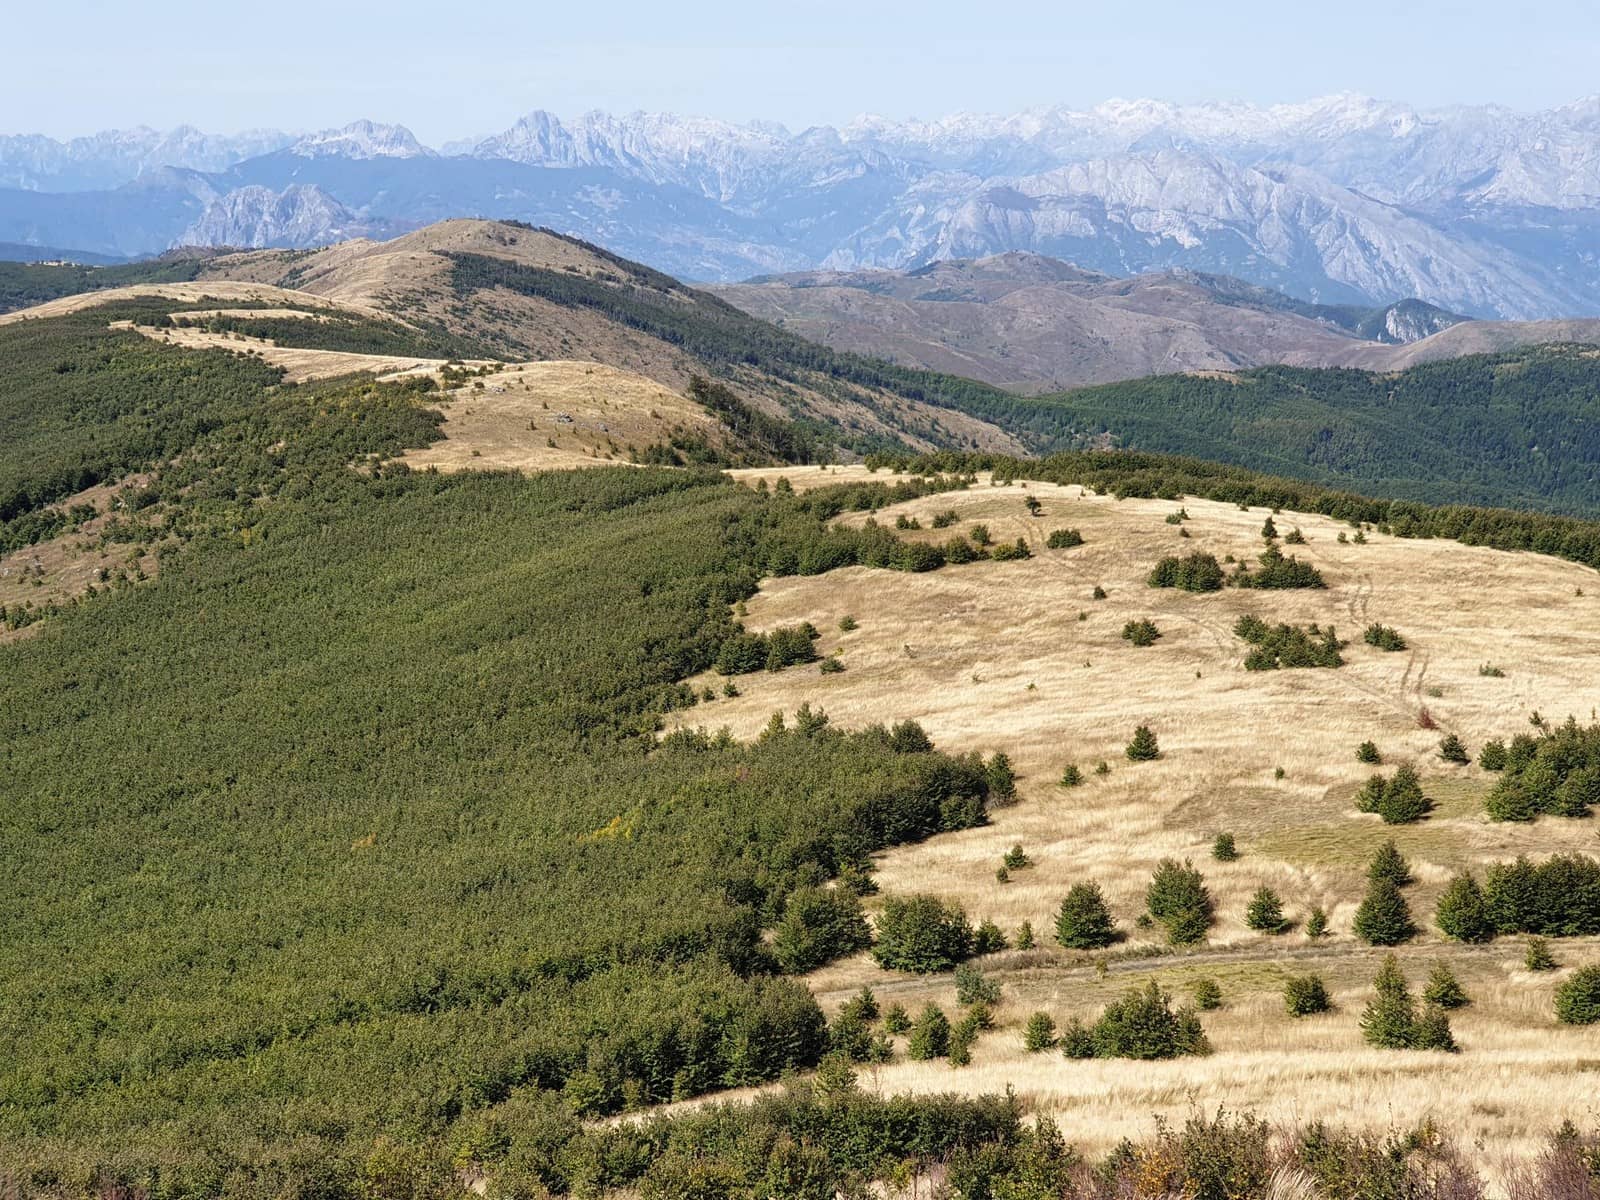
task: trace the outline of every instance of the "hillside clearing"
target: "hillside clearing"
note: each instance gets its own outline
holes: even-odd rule
[[[993,813],[990,825],[879,855],[876,876],[885,895],[931,891],[1012,932],[1025,920],[1050,947],[1055,907],[1074,881],[1098,881],[1122,930],[1144,939],[1131,925],[1158,859],[1193,858],[1216,898],[1219,920],[1198,954],[1223,985],[1229,1007],[1205,1018],[1217,1055],[1173,1064],[1077,1063],[1022,1053],[1019,1026],[1033,1008],[1088,1017],[1148,969],[1170,984],[1194,973],[1180,957],[1155,957],[1100,979],[1065,951],[1004,954],[984,963],[1006,985],[999,1030],[980,1041],[972,1069],[902,1062],[873,1073],[884,1090],[993,1092],[1007,1083],[1062,1117],[1071,1138],[1104,1147],[1143,1128],[1151,1112],[1179,1118],[1192,1103],[1381,1126],[1422,1111],[1499,1152],[1522,1153],[1563,1117],[1591,1110],[1600,1063],[1591,1033],[1556,1029],[1548,1005],[1555,979],[1520,972],[1520,938],[1477,949],[1444,943],[1433,930],[1400,953],[1416,987],[1437,958],[1451,959],[1478,1004],[1458,1015],[1460,1057],[1369,1051],[1354,1026],[1378,958],[1348,932],[1372,850],[1393,836],[1418,880],[1406,893],[1418,925],[1430,924],[1435,897],[1454,869],[1522,854],[1600,850],[1594,822],[1546,819],[1527,827],[1489,823],[1480,804],[1492,775],[1438,759],[1439,736],[1456,731],[1470,748],[1529,729],[1529,713],[1591,721],[1600,702],[1600,597],[1593,570],[1550,558],[1368,533],[1365,546],[1335,540],[1350,527],[1317,515],[1277,514],[1280,531],[1300,527],[1309,544],[1285,547],[1324,572],[1327,591],[1189,593],[1147,587],[1145,577],[1159,557],[1200,550],[1254,560],[1266,511],[1185,498],[1183,525],[1165,523],[1179,501],[1113,499],[1053,485],[979,486],[923,498],[875,514],[884,525],[905,514],[923,527],[900,535],[942,541],[984,522],[998,544],[1027,536],[1032,560],[977,563],[914,576],[851,568],[825,577],[770,579],[747,605],[747,626],[758,631],[807,619],[823,632],[818,651],[839,654],[845,672],[820,676],[814,667],[737,677],[740,693],[685,713],[684,722],[754,738],[771,715],[809,702],[851,730],[891,717],[918,719],[942,749],[1009,753],[1019,774],[1019,804]],[[1246,611],[1273,622],[1334,624],[1348,644],[1342,669],[1247,672],[1233,622]],[[1353,810],[1353,792],[1374,771],[1414,761],[1437,808],[1424,822],[1392,828]],[[812,984],[832,1004],[864,985],[888,988],[913,1011],[929,997],[951,1005],[950,980],[889,975],[861,955],[818,972]],[[1293,922],[1323,904],[1334,935],[1313,947],[1299,930],[1274,938],[1245,928],[1245,901],[1263,883],[1277,889]],[[1288,969],[1324,972],[1340,1009],[1334,1016],[1292,1023],[1278,993]],[[1138,723],[1151,724],[1165,754],[1157,763],[1129,764],[1122,749]],[[1360,641],[1370,621],[1398,628],[1410,649],[1387,654]],[[1136,650],[1119,636],[1125,621],[1148,616],[1162,631],[1156,646]],[[797,489],[846,477],[815,468],[743,473],[744,479],[790,477]],[[1020,842],[1035,863],[1000,885],[994,875],[1006,849]],[[1240,861],[1212,862],[1210,840],[1224,829],[1238,836]],[[1600,944],[1568,941],[1559,955],[1571,967],[1600,958]],[[1086,544],[1058,552],[1042,548],[1047,532],[1078,527]],[[1382,749],[1384,767],[1359,764],[1354,747],[1370,737]],[[1069,762],[1084,772],[1079,788],[1056,784]],[[932,516],[953,508],[959,520],[934,531]],[[1037,517],[1023,506],[1028,494],[1043,502]],[[1425,708],[1438,729],[1418,727]]]

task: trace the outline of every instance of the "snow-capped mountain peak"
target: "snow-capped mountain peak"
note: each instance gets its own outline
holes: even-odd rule
[[[326,130],[300,139],[290,148],[292,153],[308,158],[337,157],[350,159],[405,158],[432,156],[434,152],[420,144],[410,130],[400,125],[379,123],[363,118],[338,129]]]

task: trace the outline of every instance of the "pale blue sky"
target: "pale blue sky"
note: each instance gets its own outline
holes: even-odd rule
[[[121,0],[16,0],[0,19],[9,50],[0,80],[0,132],[42,132],[61,136],[141,123],[165,127],[185,121],[216,132],[258,126],[321,128],[364,116],[404,123],[428,143],[498,130],[527,110],[660,109],[739,120],[774,119],[795,127],[844,121],[862,112],[929,117],[959,110],[1006,111],[1048,102],[1086,106],[1112,96],[1197,100],[1300,100],[1343,89],[1422,104],[1491,102],[1538,109],[1600,91],[1600,6],[1593,0],[1551,0],[1536,6],[1475,0],[1350,0],[1312,5],[1296,0],[1110,0],[1106,2],[912,3],[613,0],[607,3],[490,2],[353,4],[291,0],[246,4],[173,0],[141,5]]]

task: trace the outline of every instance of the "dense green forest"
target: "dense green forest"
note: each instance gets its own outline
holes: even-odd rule
[[[1584,514],[1600,513],[1600,362],[1591,348],[1544,346],[1420,365],[1392,375],[1353,370],[1264,367],[1225,376],[1171,375],[1098,386],[1035,399],[962,394],[959,407],[1004,426],[1042,452],[1083,448],[1108,433],[1118,447],[1191,456],[1406,499],[1512,506]]]
[[[109,288],[146,284],[185,282],[195,279],[204,265],[203,258],[156,260],[114,266],[94,267],[75,265],[0,262],[0,313],[34,306],[60,297]]]
[[[437,436],[428,386],[347,381],[293,388],[244,356],[183,351],[66,323],[56,348],[94,404],[77,427],[41,418],[17,425],[6,472],[26,475],[37,450],[73,463],[71,430],[113,448],[95,469],[157,468],[120,520],[126,537],[182,545],[151,585],[92,596],[30,640],[0,649],[0,767],[7,779],[0,861],[29,867],[11,873],[0,946],[0,1145],[28,1185],[84,1190],[103,1166],[171,1195],[209,1194],[243,1171],[265,1192],[305,1190],[311,1172],[347,1172],[380,1132],[427,1139],[518,1091],[557,1092],[568,1111],[599,1112],[761,1079],[816,1061],[825,1048],[822,1015],[804,988],[784,980],[761,938],[791,889],[863,867],[870,850],[980,819],[988,783],[979,765],[897,745],[885,731],[836,735],[818,715],[751,745],[689,736],[654,742],[663,713],[697,702],[682,682],[735,634],[731,607],[773,568],[820,570],[855,561],[862,536],[830,529],[832,515],[892,497],[884,484],[800,497],[735,488],[722,475],[617,468],[541,476],[412,473],[387,457]],[[113,403],[129,354],[169,389],[130,402],[141,436],[120,438],[130,412]],[[161,399],[187,385],[196,391],[170,412]]]

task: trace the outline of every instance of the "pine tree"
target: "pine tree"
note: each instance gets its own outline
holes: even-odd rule
[[[1439,963],[1433,968],[1423,993],[1424,1000],[1445,1010],[1463,1007],[1471,1002],[1449,966],[1444,963]]]
[[[1221,989],[1215,979],[1208,977],[1202,977],[1195,980],[1192,989],[1196,1008],[1202,1011],[1212,1011],[1221,1007],[1222,1001]]]
[[[1328,915],[1325,909],[1320,905],[1316,905],[1311,909],[1307,919],[1305,930],[1308,937],[1314,939],[1324,936],[1328,930]]]
[[[1440,757],[1448,762],[1464,765],[1472,761],[1459,737],[1454,733],[1448,733],[1440,742]]]
[[[1131,761],[1139,762],[1156,760],[1162,756],[1156,736],[1148,726],[1140,725],[1136,729],[1132,739],[1126,748],[1126,757]]]
[[[950,1046],[951,1028],[948,1019],[938,1006],[930,1002],[921,1012],[912,1028],[907,1050],[908,1057],[917,1061],[926,1061],[947,1055]]]
[[[1082,782],[1082,775],[1078,766],[1074,764],[1069,764],[1064,769],[1058,785],[1065,788],[1078,787]]]
[[[1004,803],[1014,800],[1016,795],[1015,773],[1009,756],[1002,751],[997,751],[991,758],[986,768],[986,774],[991,795],[999,802]]]
[[[1150,917],[1166,926],[1169,940],[1174,945],[1192,944],[1202,939],[1211,923],[1214,909],[1212,899],[1200,873],[1187,860],[1181,865],[1170,858],[1159,863],[1146,893],[1147,907]]]
[[[972,1047],[976,1041],[981,1027],[981,1021],[970,1013],[955,1025],[950,1034],[947,1052],[948,1061],[952,1067],[963,1067],[970,1064]]]
[[[907,1011],[903,1005],[896,1003],[884,1012],[884,1025],[886,1032],[892,1035],[906,1034],[912,1027],[911,1020]]]
[[[1212,848],[1212,856],[1215,860],[1225,862],[1237,860],[1239,856],[1233,833],[1222,832],[1216,835]]]
[[[1441,1006],[1430,1003],[1425,1005],[1414,1026],[1411,1047],[1420,1050],[1433,1050],[1453,1053],[1458,1050],[1447,1014]]]
[[[1375,743],[1369,740],[1359,744],[1356,754],[1358,761],[1367,764],[1378,764],[1382,761],[1380,753]]]
[[[1453,877],[1440,897],[1436,908],[1435,921],[1441,931],[1447,936],[1463,942],[1478,943],[1491,940],[1495,933],[1485,896],[1471,872],[1463,872]]]
[[[1402,1049],[1411,1047],[1416,1034],[1417,1015],[1415,1007],[1395,955],[1389,953],[1374,980],[1376,995],[1368,1004],[1361,1019],[1361,1027],[1367,1043],[1381,1048]]]
[[[1291,976],[1285,984],[1284,995],[1286,1009],[1291,1016],[1297,1017],[1325,1012],[1332,1006],[1325,984],[1321,978],[1313,973],[1302,976]]]
[[[1288,923],[1283,916],[1281,900],[1272,889],[1263,886],[1255,892],[1247,908],[1246,923],[1250,929],[1270,933],[1281,933],[1287,929]]]
[[[1407,764],[1401,766],[1385,786],[1383,795],[1377,806],[1378,814],[1386,824],[1404,824],[1418,820],[1430,810],[1431,803],[1424,794],[1414,768]]]
[[[1014,942],[1016,949],[1021,950],[1031,950],[1036,946],[1035,936],[1031,922],[1024,921],[1017,931]]]
[[[1263,539],[1269,542],[1275,540],[1278,536],[1277,528],[1272,516],[1269,515],[1266,519],[1262,528],[1261,535]]]
[[[1408,905],[1393,879],[1381,877],[1371,881],[1367,894],[1356,913],[1353,926],[1356,935],[1372,945],[1393,946],[1408,940],[1416,933]]]
[[[1405,887],[1413,881],[1408,863],[1400,853],[1393,839],[1385,842],[1374,855],[1367,872],[1369,881],[1387,877],[1399,887]]]
[[[1096,1057],[1097,1047],[1092,1031],[1079,1019],[1074,1016],[1063,1030],[1059,1040],[1063,1055],[1070,1059],[1087,1059]]]
[[[1092,882],[1074,884],[1061,904],[1056,923],[1056,936],[1058,943],[1067,948],[1085,950],[1102,948],[1113,943],[1118,935],[1098,885]]]
[[[1586,1025],[1600,1023],[1600,965],[1592,965],[1578,970],[1557,988],[1554,1002],[1557,1019],[1565,1024]]]
[[[1552,953],[1547,939],[1538,936],[1529,938],[1524,965],[1529,972],[1544,972],[1556,970],[1558,965]]]
[[[1024,1049],[1030,1053],[1036,1053],[1052,1047],[1056,1044],[1056,1024],[1049,1014],[1042,1011],[1036,1011],[1029,1018],[1024,1031]]]

